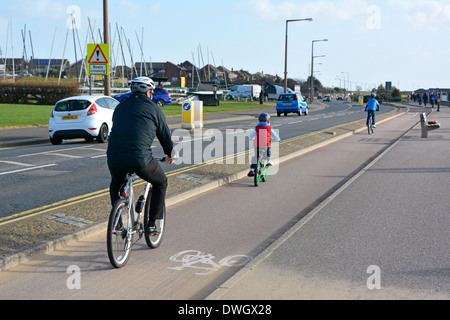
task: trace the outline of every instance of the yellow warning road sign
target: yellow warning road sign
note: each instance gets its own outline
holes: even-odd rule
[[[87,69],[88,75],[109,75],[109,44],[87,44]]]

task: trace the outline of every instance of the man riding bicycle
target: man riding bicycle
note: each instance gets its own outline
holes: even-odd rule
[[[155,137],[157,137],[166,155],[166,163],[172,164],[174,160],[173,154],[174,152],[171,134],[164,115],[160,108],[151,100],[155,86],[154,81],[147,77],[139,77],[129,82],[132,93],[128,99],[117,105],[113,115],[113,126],[110,134],[107,152],[107,159],[109,170],[111,174],[110,195],[112,206],[120,197],[119,192],[121,187],[126,181],[126,175],[130,170],[144,180],[153,184],[152,195],[150,200],[149,225],[145,233],[159,232],[155,226],[155,220],[162,217],[164,208],[167,185],[167,178],[164,172],[152,154],[152,144]]]
[[[370,98],[366,106],[365,111],[369,112],[368,113],[366,122],[366,126],[368,127],[370,118],[372,118],[373,129],[374,127],[375,129],[375,111],[379,111],[380,106],[378,102],[375,98],[375,94],[372,93]]]

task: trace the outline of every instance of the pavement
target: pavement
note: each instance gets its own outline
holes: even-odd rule
[[[308,214],[280,238],[247,265],[208,296],[206,300],[276,300],[321,299],[342,300],[352,299],[436,300],[450,300],[450,284],[448,280],[450,273],[450,218],[449,214],[450,202],[447,193],[450,188],[450,167],[448,161],[450,157],[450,107],[441,107],[439,112],[432,108],[421,109],[428,114],[428,120],[436,120],[441,128],[429,132],[428,138],[421,138],[421,127],[420,123],[404,133],[401,137]],[[368,143],[376,143],[376,139],[388,137],[395,129],[388,125],[396,119],[388,124],[378,125],[375,134],[366,138],[378,137]],[[369,257],[373,253],[380,265],[359,265],[361,257]],[[354,136],[345,140],[350,143],[356,143]],[[372,189],[373,196],[367,197],[368,190]],[[315,233],[326,228],[322,236]],[[360,270],[353,269],[358,263]],[[358,221],[357,226],[349,221]],[[355,229],[349,230],[350,225]]]
[[[361,195],[357,188],[349,188],[371,174],[371,169],[375,168],[384,174],[371,175],[371,184],[384,187],[385,175],[401,173],[400,181],[407,182],[408,188],[395,189],[398,197],[409,200],[401,203],[399,210],[414,213],[412,227],[420,229],[423,222],[420,218],[421,214],[413,195],[422,195],[427,191],[424,198],[425,208],[436,212],[436,229],[431,231],[439,234],[445,228],[449,229],[450,222],[447,216],[449,203],[446,197],[436,196],[426,190],[435,190],[437,181],[441,190],[450,190],[450,170],[447,163],[450,155],[449,145],[450,135],[450,107],[441,107],[440,112],[433,111],[428,116],[428,120],[437,120],[442,127],[429,133],[428,139],[421,138],[421,129],[417,113],[417,124],[403,133],[399,139],[314,209],[310,213],[232,277],[226,281],[207,297],[208,300],[248,300],[267,299],[280,300],[303,299],[364,299],[394,297],[401,299],[420,298],[450,299],[450,292],[448,286],[438,293],[431,290],[414,292],[391,289],[385,290],[375,290],[379,294],[374,296],[372,290],[356,288],[348,284],[334,284],[334,289],[324,291],[318,284],[321,280],[309,278],[301,273],[293,275],[290,271],[292,266],[305,254],[296,244],[304,242],[305,230],[319,218],[324,219],[334,212],[336,207],[330,204],[338,199],[360,199]],[[48,143],[47,127],[0,130],[0,148],[37,143]],[[442,272],[435,277],[448,278],[449,262],[448,237],[446,243],[439,243],[440,239],[435,238],[433,244],[444,247]],[[380,120],[374,136],[367,136],[371,139],[363,143],[375,143],[382,133],[386,139],[395,132],[383,129],[384,124]],[[381,195],[371,199],[371,204],[368,208],[368,214],[387,203]],[[383,220],[384,226],[398,224],[394,215]],[[362,131],[360,123],[358,129],[353,129],[345,138],[352,139],[354,133]],[[176,128],[179,118],[169,119],[169,125]],[[370,222],[362,221],[359,228],[370,229]],[[247,114],[228,114],[228,118],[251,116]],[[303,291],[291,284],[300,282],[304,284]],[[212,116],[207,115],[204,121],[214,121]],[[402,117],[398,114],[385,120],[396,119]],[[424,112],[428,113],[433,110],[427,107]],[[391,199],[392,206],[396,206],[395,201]],[[381,228],[381,233],[386,229]],[[314,253],[320,255],[320,251]]]

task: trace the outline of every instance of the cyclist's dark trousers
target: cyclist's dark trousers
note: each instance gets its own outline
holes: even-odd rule
[[[111,204],[113,205],[119,198],[119,190],[126,181],[126,175],[130,168],[134,172],[141,178],[146,181],[152,183],[152,196],[150,200],[150,211],[149,216],[150,220],[158,219],[162,218],[163,211],[165,203],[166,192],[168,183],[167,182],[167,178],[163,170],[157,160],[153,159],[144,167],[109,167],[111,175],[110,192]]]
[[[368,110],[367,120],[366,121],[366,125],[369,125],[369,120],[372,115],[372,124],[375,125],[375,111],[373,110]]]

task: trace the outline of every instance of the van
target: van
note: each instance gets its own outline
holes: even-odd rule
[[[272,101],[275,100],[275,101],[278,100],[279,96],[279,95],[284,93],[284,87],[276,85],[274,85],[266,83],[265,87],[264,88],[264,94],[267,98],[267,99]],[[288,88],[287,89],[287,93],[295,93],[292,89]]]
[[[259,85],[235,85],[237,86],[233,86],[227,94],[225,99],[251,98],[254,99],[259,99],[259,98],[261,91],[261,86]]]

